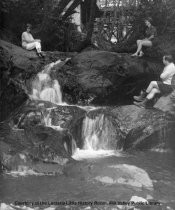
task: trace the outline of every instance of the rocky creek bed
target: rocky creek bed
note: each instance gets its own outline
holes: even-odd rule
[[[151,79],[156,79],[160,73],[162,65],[159,61],[152,61],[148,59],[135,59],[126,54],[120,54],[102,51],[86,51],[79,54],[75,53],[45,52],[45,59],[39,59],[34,52],[27,52],[21,48],[1,40],[0,47],[1,51],[0,62],[2,70],[0,100],[1,119],[0,128],[0,168],[2,172],[27,175],[44,175],[49,177],[42,178],[41,185],[50,179],[54,181],[49,181],[51,186],[48,197],[40,192],[39,187],[35,189],[42,194],[42,199],[50,199],[51,194],[57,200],[56,189],[53,185],[61,186],[60,194],[67,182],[73,187],[73,194],[68,195],[70,188],[66,186],[65,195],[60,198],[64,200],[66,195],[70,199],[77,199],[79,189],[78,185],[82,189],[80,198],[85,200],[94,198],[90,194],[104,200],[114,199],[123,200],[129,200],[132,195],[142,196],[147,199],[155,199],[163,203],[162,210],[175,201],[161,194],[157,195],[160,186],[154,183],[149,174],[156,177],[156,182],[163,181],[163,177],[167,172],[168,180],[165,187],[174,195],[174,191],[170,186],[173,170],[168,169],[160,175],[156,176],[158,169],[151,171],[151,160],[146,161],[149,167],[143,163],[143,170],[140,162],[144,162],[145,154],[149,154],[153,159],[157,155],[147,151],[170,152],[172,155],[175,147],[174,140],[174,123],[173,106],[168,95],[165,101],[160,98],[153,109],[144,109],[131,105],[132,96],[139,92],[140,88],[145,87]],[[34,80],[42,83],[37,75],[42,70],[49,66],[49,78],[59,82],[63,96],[63,101],[70,104],[57,104],[32,98],[32,84]],[[102,153],[101,159],[92,158],[81,161],[73,157],[78,147],[80,151],[92,150],[97,151],[114,151],[111,158],[104,158]],[[1,179],[6,181],[7,185],[0,183],[2,189],[6,186],[5,194],[10,193],[8,189],[13,180],[3,173]],[[4,194],[1,201],[8,203],[18,198],[12,195],[15,189],[8,200]],[[137,163],[137,154],[129,155],[134,151],[138,151],[138,157],[141,161]],[[14,182],[15,188],[20,184],[17,178]],[[23,199],[34,198],[27,193],[27,197],[22,196]],[[50,178],[49,174],[56,177],[61,181],[55,181],[55,178]],[[26,190],[28,177],[23,182]],[[167,100],[170,106],[162,106]],[[96,185],[99,196],[93,190]],[[162,163],[160,171],[165,167]],[[38,178],[30,178],[37,182]],[[66,57],[72,58],[65,62]],[[78,186],[73,185],[73,179]],[[63,60],[56,63],[59,58]],[[152,167],[156,167],[155,161]],[[90,189],[86,186],[90,183]],[[86,195],[86,188],[89,190]],[[26,191],[21,188],[21,192]],[[116,192],[115,196],[111,195]]]

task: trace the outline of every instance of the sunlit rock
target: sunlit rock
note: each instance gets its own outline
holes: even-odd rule
[[[151,190],[153,190],[153,185],[152,181],[146,171],[142,169],[132,165],[124,164],[121,164],[117,165],[113,165],[109,166],[106,168],[102,169],[101,174],[100,176],[95,177],[96,180],[101,182],[105,184],[117,184],[128,185],[133,187],[142,188],[142,187]]]
[[[175,116],[175,109],[174,105],[175,105],[171,98],[171,94],[168,95],[164,96],[162,96],[160,97],[154,106],[154,108],[161,110],[165,112],[169,112],[167,113],[172,114],[172,117]]]

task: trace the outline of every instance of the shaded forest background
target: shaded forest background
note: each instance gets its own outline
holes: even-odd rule
[[[26,23],[31,23],[34,27],[33,33],[36,38],[41,37],[43,44],[43,50],[74,51],[77,46],[86,40],[90,44],[93,33],[95,18],[100,16],[98,15],[93,6],[99,2],[96,0],[74,0],[72,6],[64,13],[65,9],[72,0],[48,0],[50,1],[42,0],[0,0],[0,22],[1,38],[18,45],[21,45],[21,34],[25,29]],[[175,28],[175,0],[106,0],[106,4],[111,2],[115,3],[114,9],[116,13],[116,23],[114,20],[114,24],[119,32],[121,28],[122,22],[120,19],[121,15],[127,17],[127,23],[130,27],[129,32],[122,38],[118,37],[118,42],[115,44],[110,43],[110,40],[105,40],[105,42],[109,42],[110,46],[113,46],[109,49],[116,51],[123,52],[123,47],[126,51],[126,46],[129,48],[135,41],[139,37],[144,35],[145,26],[143,23],[144,18],[150,16],[153,20],[153,25],[157,27],[158,33],[161,41],[174,40]],[[89,9],[88,18],[84,28],[85,29],[82,34],[78,31],[76,25],[71,22],[71,15],[75,12],[75,8],[80,4],[85,4]],[[100,14],[101,17],[106,15],[105,12]],[[105,37],[99,37],[102,39]]]

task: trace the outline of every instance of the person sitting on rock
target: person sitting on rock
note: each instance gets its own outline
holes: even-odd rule
[[[172,79],[174,74],[175,74],[175,66],[173,62],[173,58],[172,55],[167,55],[163,56],[163,62],[165,66],[163,71],[160,77],[162,81],[151,81],[146,91],[141,91],[141,95],[139,96],[134,96],[135,101],[134,104],[140,107],[146,107],[148,101],[152,100],[156,94],[160,93],[164,95],[167,94],[171,93],[173,91],[173,87],[171,84]]]
[[[31,26],[31,24],[27,24],[26,27],[26,31],[22,33],[22,47],[26,49],[27,50],[31,50],[36,49],[37,53],[39,57],[43,57],[43,55],[41,51],[41,40],[39,39],[34,39],[31,33],[32,24]]]
[[[146,34],[146,38],[145,38],[141,40],[137,40],[137,51],[133,54],[131,55],[133,56],[137,56],[142,57],[144,53],[143,54],[142,47],[144,46],[148,47],[152,47],[154,38],[157,36],[157,31],[155,27],[151,24],[151,20],[152,22],[151,18],[147,18],[146,20],[145,18],[145,23],[148,28],[147,27]]]

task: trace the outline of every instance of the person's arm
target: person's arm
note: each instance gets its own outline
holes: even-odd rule
[[[157,33],[157,31],[155,27],[152,27],[150,30],[150,36],[146,38],[148,39],[146,40],[150,40],[151,41],[154,37],[155,39],[155,37]]]
[[[170,67],[166,69],[165,68],[165,72],[164,70],[163,72],[160,76],[160,77],[162,80],[166,80],[167,78],[171,76],[174,71],[174,69]]]
[[[28,43],[31,43],[35,42],[35,41],[32,35],[31,36],[30,38],[25,32],[22,34],[22,41],[24,41]]]
[[[154,35],[151,35],[151,36],[146,39],[148,40],[152,40],[154,37]]]

